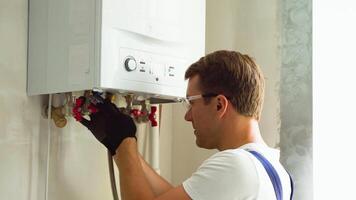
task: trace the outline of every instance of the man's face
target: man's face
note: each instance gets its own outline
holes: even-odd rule
[[[216,111],[216,107],[213,100],[213,96],[211,100],[208,104],[204,103],[204,98],[201,98],[190,101],[191,105],[190,109],[186,112],[185,116],[185,120],[191,122],[194,129],[194,133],[196,137],[196,143],[198,147],[209,149],[217,148],[217,143],[219,138],[217,127]],[[187,91],[187,97],[197,95],[203,94],[199,87],[200,79],[198,74],[189,79]]]

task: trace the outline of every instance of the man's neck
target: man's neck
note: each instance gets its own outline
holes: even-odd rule
[[[218,150],[220,151],[228,149],[235,149],[243,145],[250,143],[256,143],[266,145],[260,133],[258,122],[258,121],[252,118],[247,117],[239,116],[230,121],[231,122],[226,121],[224,127],[223,125],[224,128],[221,133],[222,135],[222,139],[219,145],[218,146]]]

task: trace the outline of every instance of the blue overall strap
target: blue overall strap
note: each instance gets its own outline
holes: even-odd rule
[[[246,150],[249,152],[257,158],[262,164],[266,170],[273,185],[277,200],[282,200],[283,194],[283,192],[281,182],[277,172],[276,171],[270,162],[263,156],[259,153],[255,151],[250,150]]]
[[[287,172],[288,174],[290,179],[291,189],[291,193],[290,200],[292,200],[294,191],[294,183],[292,178],[288,171]]]

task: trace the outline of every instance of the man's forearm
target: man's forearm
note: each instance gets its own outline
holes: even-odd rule
[[[118,167],[120,174],[120,183],[121,195],[124,200],[152,200],[156,199],[163,200],[192,200],[189,196],[185,191],[182,185],[174,188],[167,182],[162,178],[151,168],[144,161],[140,156],[138,152],[137,147],[136,140],[133,138],[125,138],[116,151],[116,156],[115,154],[114,159]]]
[[[158,174],[157,174],[155,170],[151,168],[141,156],[140,155],[140,159],[145,176],[151,187],[152,188],[155,195],[156,196],[160,195],[164,193],[173,188],[171,184],[164,179]]]
[[[143,199],[147,200],[154,199],[154,193],[147,180],[145,177],[138,152],[137,147],[136,140],[133,138],[127,138],[122,142],[116,151],[116,156],[115,154],[114,159],[118,167],[120,174],[120,181],[121,195],[124,200],[139,199]]]

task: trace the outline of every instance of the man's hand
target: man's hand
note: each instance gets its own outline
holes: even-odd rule
[[[116,150],[123,140],[128,137],[132,137],[136,138],[135,133],[136,135],[136,125],[131,117],[120,112],[116,105],[112,103],[108,100],[104,100],[104,102],[96,104],[96,106],[99,110],[97,112],[90,114],[90,120],[82,118],[80,122],[89,129],[98,140],[108,148],[112,155],[115,155]]]

